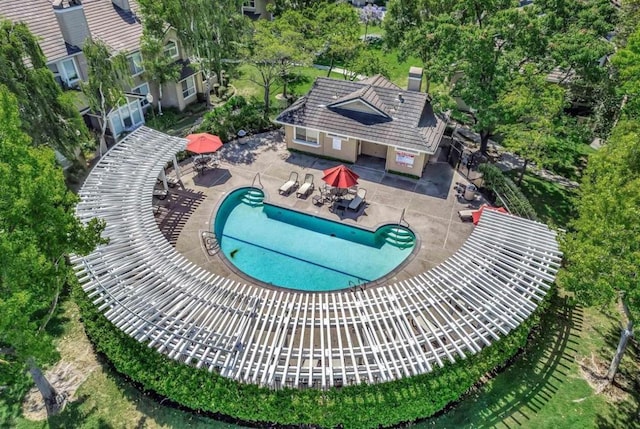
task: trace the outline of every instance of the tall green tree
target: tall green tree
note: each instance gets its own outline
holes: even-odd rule
[[[159,94],[157,102],[159,114],[162,115],[163,85],[172,82],[176,82],[180,75],[180,67],[175,60],[165,55],[164,50],[165,46],[163,37],[157,38],[150,32],[145,29],[141,43],[141,52],[143,60],[144,74],[147,79],[157,84],[159,90]]]
[[[71,98],[63,93],[46,64],[46,60],[36,38],[29,31],[26,25],[21,23],[16,24],[3,20],[0,24],[0,80],[16,97],[20,106],[20,117],[23,129],[30,137],[33,144],[50,146],[71,161],[78,161],[79,148],[90,140],[90,135]]]
[[[233,67],[233,63],[228,61],[236,59],[244,30],[244,17],[242,13],[243,0],[218,0],[214,2],[207,0],[190,0],[186,1],[166,0],[159,2],[155,0],[140,0],[141,10],[145,20],[149,20],[156,25],[162,22],[167,24],[175,29],[181,42],[191,56],[195,58],[203,75],[205,83],[205,93],[210,106],[210,81],[215,76],[220,82],[223,69]]]
[[[106,137],[106,131],[108,127],[108,117],[120,104],[127,103],[123,85],[131,82],[131,77],[125,53],[112,54],[108,46],[99,40],[85,42],[83,50],[87,62],[88,78],[86,82],[81,83],[82,90],[88,100],[89,106],[94,114],[99,116],[100,120],[99,151],[101,157],[107,150]]]
[[[618,89],[620,95],[625,97],[625,103],[623,109],[623,113],[627,118],[640,119],[640,26],[636,31],[630,35],[625,47],[618,50],[611,60],[619,74],[621,84]]]
[[[563,245],[565,256],[565,268],[559,272],[558,281],[563,287],[574,293],[579,302],[588,305],[601,305],[620,298],[628,312],[628,322],[622,332],[619,345],[611,363],[607,376],[609,380],[613,381],[635,322],[640,315],[640,226],[638,221],[640,202],[640,124],[633,120],[621,120],[616,126],[606,145],[589,157],[589,162],[580,190],[580,196],[576,203],[578,218],[574,221]]]
[[[576,138],[578,134],[566,130],[572,122],[572,118],[567,118],[563,110],[568,106],[564,88],[546,81],[546,74],[539,71],[532,65],[527,65],[509,84],[508,88],[499,98],[499,104],[501,123],[496,129],[504,138],[503,142],[506,147],[522,157],[524,161],[518,180],[519,186],[529,163],[534,163],[537,168],[548,168],[558,166],[572,166],[576,156],[577,146],[583,142]]]
[[[78,198],[66,188],[62,172],[56,164],[53,150],[45,147],[33,147],[31,139],[22,129],[17,99],[5,85],[0,84],[0,315],[0,379],[14,372],[15,368],[27,368],[44,399],[49,415],[57,413],[64,402],[42,373],[39,365],[50,361],[55,353],[51,338],[45,327],[55,312],[59,295],[66,284],[76,279],[66,257],[71,253],[83,254],[92,250],[101,241],[100,234],[105,225],[94,219],[84,226],[73,214]]]
[[[274,21],[260,20],[255,23],[254,30],[248,39],[246,43],[244,60],[257,71],[257,78],[249,78],[255,83],[263,88],[264,115],[267,119],[270,111],[270,99],[272,87],[277,84],[283,84],[283,94],[286,98],[286,90],[288,81],[295,67],[311,63],[312,53],[305,46],[304,38],[295,26],[291,25],[286,17],[292,12],[286,12]]]
[[[346,3],[324,2],[319,2],[312,7],[305,10],[304,13],[309,19],[314,21],[316,30],[315,35],[316,41],[320,46],[321,55],[329,62],[327,76],[330,76],[332,70],[336,64],[344,64],[356,56],[362,45],[359,38],[360,30],[358,14],[353,7]]]

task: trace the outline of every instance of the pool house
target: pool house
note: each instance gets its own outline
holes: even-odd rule
[[[309,92],[280,114],[274,121],[284,126],[287,148],[353,163],[361,156],[368,156],[384,160],[386,170],[421,177],[430,159],[438,149],[446,127],[446,119],[434,111],[428,94],[421,91],[422,68],[411,67],[408,90],[404,90],[381,75],[377,75],[361,81],[351,81],[318,77]]]

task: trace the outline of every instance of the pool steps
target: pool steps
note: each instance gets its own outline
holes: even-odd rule
[[[388,243],[394,246],[401,248],[407,248],[413,246],[415,241],[415,236],[411,232],[404,228],[397,227],[393,227],[384,231],[383,234],[384,240]]]
[[[241,201],[244,203],[254,207],[261,206],[263,205],[264,197],[264,193],[260,190],[253,188],[247,190],[247,192],[242,196]]]

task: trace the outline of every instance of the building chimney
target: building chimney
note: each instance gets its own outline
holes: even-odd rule
[[[69,0],[65,1],[59,0],[53,1],[54,12],[64,41],[70,45],[82,48],[85,42],[90,36],[89,28],[83,8],[80,0]]]
[[[422,79],[423,75],[423,69],[419,67],[410,67],[408,81],[407,89],[410,91],[421,92]]]
[[[121,9],[125,11],[130,12],[131,10],[130,3],[129,5],[129,0],[112,0],[112,3],[117,6]]]

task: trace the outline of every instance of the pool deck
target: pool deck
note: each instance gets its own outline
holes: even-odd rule
[[[477,207],[483,202],[477,197],[472,203],[458,197],[455,188],[457,182],[467,184],[466,180],[444,162],[429,164],[426,168],[424,177],[418,180],[384,172],[384,164],[373,158],[365,158],[354,165],[347,165],[360,176],[358,187],[367,189],[365,206],[358,211],[332,212],[329,203],[319,207],[313,203],[313,195],[318,195],[318,187],[322,185],[323,170],[340,164],[339,162],[322,159],[299,153],[290,153],[283,142],[281,132],[272,132],[226,144],[220,151],[221,163],[219,168],[198,173],[194,171],[192,162],[186,161],[181,164],[181,180],[185,190],[179,185],[169,189],[169,197],[161,201],[154,198],[154,204],[164,206],[157,218],[161,229],[175,229],[175,248],[192,262],[216,274],[245,283],[253,283],[250,279],[234,272],[219,254],[210,257],[204,249],[200,235],[202,230],[209,230],[218,204],[230,192],[240,187],[251,185],[258,172],[266,197],[264,201],[332,220],[372,229],[387,223],[397,223],[404,208],[406,221],[419,238],[420,248],[399,271],[385,279],[385,284],[407,279],[428,270],[447,259],[463,244],[474,228],[472,222],[461,222],[457,212],[470,206]],[[278,189],[288,178],[291,171],[296,171],[302,184],[306,173],[314,174],[315,190],[306,198],[297,198],[294,192],[287,196],[279,195]],[[188,208],[184,204],[184,195],[194,196]]]

